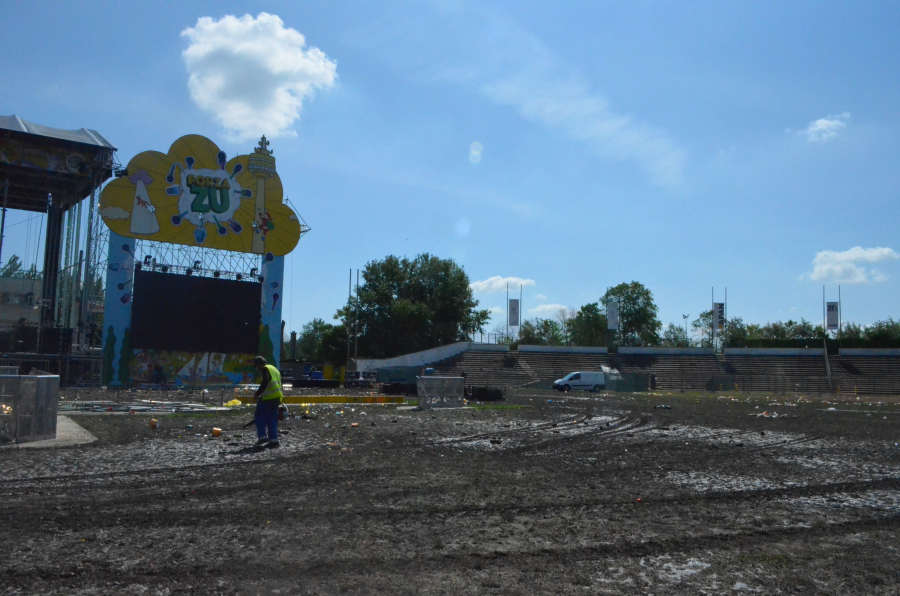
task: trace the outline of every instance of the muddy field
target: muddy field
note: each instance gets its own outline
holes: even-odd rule
[[[524,391],[482,408],[424,412],[394,406],[312,407],[313,420],[291,420],[279,450],[250,450],[255,432],[240,427],[251,418],[248,409],[209,416],[157,415],[161,428],[150,429],[148,414],[67,414],[99,439],[93,444],[65,449],[0,449],[0,594],[751,594],[898,594],[900,573],[900,406],[851,396],[677,394],[576,396]],[[210,437],[212,427],[225,429],[221,438]]]

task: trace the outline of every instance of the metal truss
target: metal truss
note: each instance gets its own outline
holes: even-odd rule
[[[142,240],[135,240],[135,255],[142,268],[149,270],[176,273],[188,273],[199,276],[232,279],[257,282],[262,263],[262,255],[229,251],[217,249]]]

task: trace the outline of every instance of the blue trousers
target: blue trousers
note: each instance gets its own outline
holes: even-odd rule
[[[257,402],[255,413],[255,420],[258,438],[263,439],[268,438],[269,442],[278,443],[278,408],[280,403],[278,399],[272,399],[270,400],[261,400]]]

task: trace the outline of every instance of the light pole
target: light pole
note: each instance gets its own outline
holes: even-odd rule
[[[688,328],[687,321],[689,317],[689,314],[684,314],[681,316],[683,316],[685,327],[685,333],[686,347],[689,347],[688,334]]]

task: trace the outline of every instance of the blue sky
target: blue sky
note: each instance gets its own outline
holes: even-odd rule
[[[316,316],[329,320],[346,297],[348,271],[385,256],[429,253],[457,260],[475,283],[480,304],[497,312],[491,327],[504,318],[505,283],[487,283],[493,277],[528,280],[523,292],[526,316],[551,316],[558,305],[576,308],[595,300],[611,285],[636,279],[652,289],[665,324],[709,308],[711,287],[720,298],[728,287],[728,314],[756,323],[802,317],[821,322],[822,284],[833,300],[842,284],[843,318],[865,324],[899,315],[900,66],[900,3],[808,2],[782,3],[414,2],[136,2],[46,3],[5,1],[0,26],[0,49],[4,53],[0,113],[58,128],[97,128],[117,147],[121,163],[143,150],[165,151],[178,136],[197,132],[214,140],[231,155],[250,151],[261,133],[270,137],[286,193],[313,230],[287,259],[284,317],[292,330]],[[3,256],[25,251],[27,223],[9,228]],[[24,220],[27,214],[12,212],[8,225]]]

